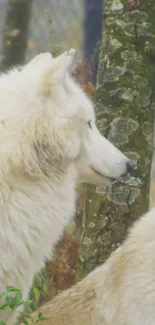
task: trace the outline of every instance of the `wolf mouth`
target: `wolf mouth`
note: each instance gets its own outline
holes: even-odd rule
[[[98,171],[93,167],[91,165],[91,168],[94,172],[95,173],[102,177],[106,178],[113,182],[119,180],[117,179],[119,178],[109,177],[105,175],[104,175]]]
[[[112,186],[118,184],[123,184],[125,180],[125,174],[117,178],[111,177],[107,177],[109,176],[104,175],[91,166],[91,168],[94,172],[96,174],[103,178],[105,178],[110,181],[110,184],[108,185]]]

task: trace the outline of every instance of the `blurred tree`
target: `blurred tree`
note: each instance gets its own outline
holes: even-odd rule
[[[31,17],[32,3],[33,0],[9,0],[6,15],[3,38],[3,54],[1,62],[1,70],[7,69],[14,65],[22,64],[24,61],[27,47],[28,39],[28,33],[30,17]]]
[[[102,30],[103,18],[103,14],[104,4],[105,0],[84,0],[84,56],[90,68],[91,68],[92,74],[93,83],[96,84],[96,80],[98,67],[98,55],[99,45],[101,40]]]

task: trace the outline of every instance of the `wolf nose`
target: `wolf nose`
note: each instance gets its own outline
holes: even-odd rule
[[[132,162],[131,161],[127,161],[126,165],[127,173],[129,173],[133,176],[138,177],[138,168],[134,166]]]
[[[133,171],[134,167],[131,161],[127,161],[126,164],[127,173],[128,171],[129,173]]]

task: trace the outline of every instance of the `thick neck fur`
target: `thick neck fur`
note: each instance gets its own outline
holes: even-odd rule
[[[43,259],[50,257],[55,245],[60,238],[63,232],[65,226],[74,215],[75,207],[75,185],[74,178],[70,173],[66,173],[61,181],[54,182],[51,176],[50,178],[35,179],[31,177],[25,179],[21,177],[15,177],[10,174],[7,184],[2,184],[0,195],[0,225],[1,223],[0,232],[1,242],[0,251],[1,261],[0,280],[5,278],[4,274],[11,264],[12,272],[7,272],[10,279],[6,278],[6,286],[9,283],[25,290],[28,288],[23,288],[23,283],[19,281],[23,279],[23,275],[24,273],[26,278],[32,273],[30,269],[34,269],[34,274],[41,268]],[[6,246],[8,250],[8,264],[7,266],[4,253]],[[59,203],[57,195],[59,191]],[[4,259],[4,269],[3,266],[3,257]]]
[[[0,204],[0,236],[1,240],[0,251],[0,291],[5,290],[6,286],[11,285],[22,289],[24,297],[26,297],[31,287],[34,275],[38,272],[47,258],[51,258],[56,244],[61,237],[65,227],[74,215],[75,211],[75,193],[76,177],[74,168],[70,165],[63,173],[59,171],[57,178],[52,172],[47,176],[42,173],[39,178],[39,173],[32,177],[27,171],[22,173],[17,170],[8,173],[5,177],[1,179]],[[6,320],[8,317],[8,312],[4,311],[0,311],[0,319]]]
[[[42,268],[45,259],[50,257],[57,242],[60,238],[64,230],[65,226],[74,215],[75,209],[75,199],[76,173],[73,165],[72,158],[68,158],[67,148],[64,144],[64,133],[58,131],[61,127],[60,123],[65,123],[62,116],[55,117],[48,106],[48,99],[40,97],[36,94],[34,88],[30,96],[31,89],[21,82],[15,72],[7,76],[2,76],[0,80],[1,91],[0,132],[0,201],[0,280],[0,291],[4,290],[6,286],[11,285],[21,288],[25,296],[32,285],[33,276]]]

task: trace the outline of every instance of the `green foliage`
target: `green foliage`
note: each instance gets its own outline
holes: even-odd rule
[[[23,304],[22,294],[20,290],[17,288],[10,286],[8,286],[5,292],[0,293],[0,303],[3,299],[4,303],[0,304],[0,309],[4,309],[4,308],[8,307],[12,310],[18,307]]]
[[[48,287],[46,275],[46,269],[44,268],[42,268],[40,272],[36,275],[34,280],[30,294],[30,298],[29,303],[26,309],[27,312],[31,312],[37,309],[40,299],[46,297],[48,293]]]
[[[36,277],[34,284],[38,285],[38,286],[39,287],[33,287],[31,293],[31,295],[32,299],[26,300],[23,299],[22,291],[21,290],[17,288],[12,286],[8,286],[5,291],[0,293],[0,310],[5,310],[3,309],[8,308],[12,311],[22,305],[24,310],[20,315],[18,323],[19,325],[22,324],[28,325],[30,321],[32,324],[36,324],[43,320],[47,319],[43,314],[42,312],[38,312],[37,318],[34,320],[32,316],[32,311],[37,308],[37,303],[39,299],[40,295],[39,290],[40,281],[39,285]],[[5,321],[0,321],[0,325],[6,325]]]

